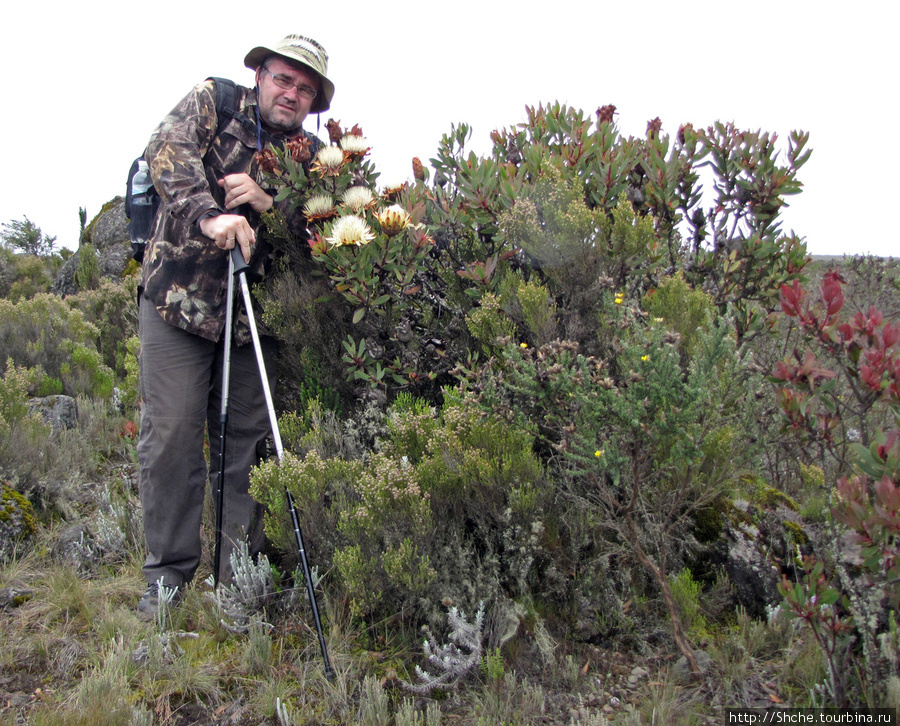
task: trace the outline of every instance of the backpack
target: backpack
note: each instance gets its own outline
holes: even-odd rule
[[[138,263],[142,262],[147,243],[152,231],[156,214],[160,204],[160,197],[152,182],[147,162],[143,155],[133,161],[128,174],[125,201],[125,211],[132,248],[132,256]],[[217,137],[228,120],[241,115],[236,112],[237,88],[234,82],[227,79],[212,77],[216,87]]]

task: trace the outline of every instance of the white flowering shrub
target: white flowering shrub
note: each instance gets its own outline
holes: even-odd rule
[[[374,618],[406,608],[434,623],[440,615],[436,605],[447,598],[462,606],[505,593],[513,595],[526,591],[544,531],[539,510],[544,470],[531,449],[531,436],[483,413],[469,401],[450,402],[438,411],[406,397],[399,399],[387,414],[387,434],[365,460],[346,460],[338,456],[324,457],[313,447],[302,458],[289,453],[281,464],[265,463],[252,474],[252,493],[268,505],[267,533],[289,557],[296,559],[296,544],[283,499],[287,488],[297,501],[310,560],[327,570],[331,565],[355,615]]]

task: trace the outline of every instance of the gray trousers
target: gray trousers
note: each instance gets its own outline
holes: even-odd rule
[[[211,482],[213,497],[217,490],[221,421],[220,411],[224,345],[201,338],[164,322],[153,304],[143,300],[139,312],[140,340],[141,431],[137,450],[140,472],[140,489],[145,535],[149,553],[143,569],[148,585],[162,578],[167,587],[181,586],[192,579],[201,561],[201,524],[207,480]],[[251,554],[259,552],[263,545],[263,507],[248,494],[250,468],[258,462],[270,425],[255,353],[252,345],[232,347],[226,431],[222,553],[219,579],[223,584],[231,581],[230,553],[237,542],[249,538]],[[274,385],[272,360],[276,343],[270,338],[261,339],[270,386]],[[209,439],[209,469],[204,454],[204,431]]]

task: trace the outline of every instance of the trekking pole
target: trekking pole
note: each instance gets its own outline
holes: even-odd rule
[[[285,489],[288,507],[290,511],[293,526],[301,561],[307,592],[311,606],[316,627],[321,651],[325,666],[326,676],[329,680],[333,680],[334,673],[328,657],[326,645],[322,628],[309,566],[307,560],[306,553],[296,508],[290,491]]]
[[[229,272],[227,284],[226,305],[226,318],[225,325],[221,399],[220,404],[219,463],[217,482],[215,517],[214,579],[214,587],[218,588],[220,571],[223,531],[225,460],[226,430],[227,426],[229,395],[232,327],[233,315],[234,287],[234,258],[229,256]]]
[[[261,345],[253,311],[251,294],[244,270],[248,267],[238,246],[231,249],[230,269],[234,268],[232,277],[237,276],[240,282],[247,317],[255,351],[264,394],[266,401],[274,444],[279,462],[283,462],[284,452],[277,417],[267,375]],[[334,680],[334,672],[329,659],[312,580],[296,510],[290,490],[284,489],[291,516],[300,555],[301,565],[324,663],[326,676],[330,680]]]

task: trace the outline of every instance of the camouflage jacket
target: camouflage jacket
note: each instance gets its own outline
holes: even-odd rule
[[[161,202],[142,267],[142,301],[154,304],[166,322],[216,342],[224,331],[227,288],[228,254],[200,232],[196,220],[205,212],[215,209],[224,211],[224,192],[216,182],[227,174],[245,172],[266,188],[255,158],[257,149],[256,94],[252,89],[237,86],[237,112],[217,135],[216,90],[212,79],[197,86],[174,108],[153,133],[145,153],[155,187],[160,194]],[[259,214],[245,205],[229,213],[242,213],[256,232],[257,240],[247,273],[249,281],[257,281],[263,277],[273,258],[273,249],[266,239]],[[304,235],[303,220],[282,201],[275,206],[286,214],[289,229],[296,235]],[[244,344],[251,339],[245,317],[236,317],[234,331],[235,343]],[[262,131],[262,143],[283,143],[286,139],[274,138]],[[237,286],[235,298],[241,298]]]

